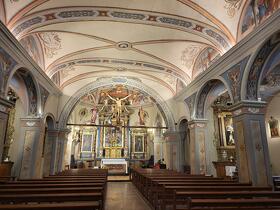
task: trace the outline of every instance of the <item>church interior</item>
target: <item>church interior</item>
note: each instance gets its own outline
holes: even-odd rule
[[[247,209],[251,210],[280,209],[280,132],[279,128],[280,112],[280,0],[78,0],[0,0],[0,209],[69,210],[79,209],[90,210],[224,210]]]

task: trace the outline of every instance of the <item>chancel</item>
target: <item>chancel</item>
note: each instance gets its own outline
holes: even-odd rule
[[[0,0],[0,209],[11,209],[110,210],[114,209],[135,210],[191,210],[280,209],[280,170],[279,157],[280,147],[279,112],[280,93],[280,0],[124,0],[120,1],[108,0],[99,1],[79,0]]]

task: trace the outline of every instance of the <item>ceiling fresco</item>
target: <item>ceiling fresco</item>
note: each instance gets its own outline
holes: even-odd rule
[[[270,1],[257,4],[253,1],[237,0],[152,0],[94,0],[58,0],[1,0],[0,5],[0,18],[38,64],[63,92],[69,94],[76,92],[78,87],[82,87],[103,77],[117,77],[136,78],[150,88],[155,90],[163,99],[168,100],[186,87],[189,83],[210,66],[234,45],[279,8],[278,1]]]

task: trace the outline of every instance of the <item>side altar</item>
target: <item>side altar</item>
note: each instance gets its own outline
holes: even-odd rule
[[[108,169],[108,173],[111,174],[128,174],[128,161],[127,161],[124,159],[101,159],[101,168],[104,168]]]

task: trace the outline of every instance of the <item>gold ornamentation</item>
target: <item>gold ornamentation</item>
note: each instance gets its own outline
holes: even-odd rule
[[[14,137],[14,131],[15,133],[14,125],[15,113],[15,109],[14,107],[10,109],[8,123],[7,132],[6,141],[3,153],[3,159],[10,158],[8,157],[10,145],[13,143]]]

